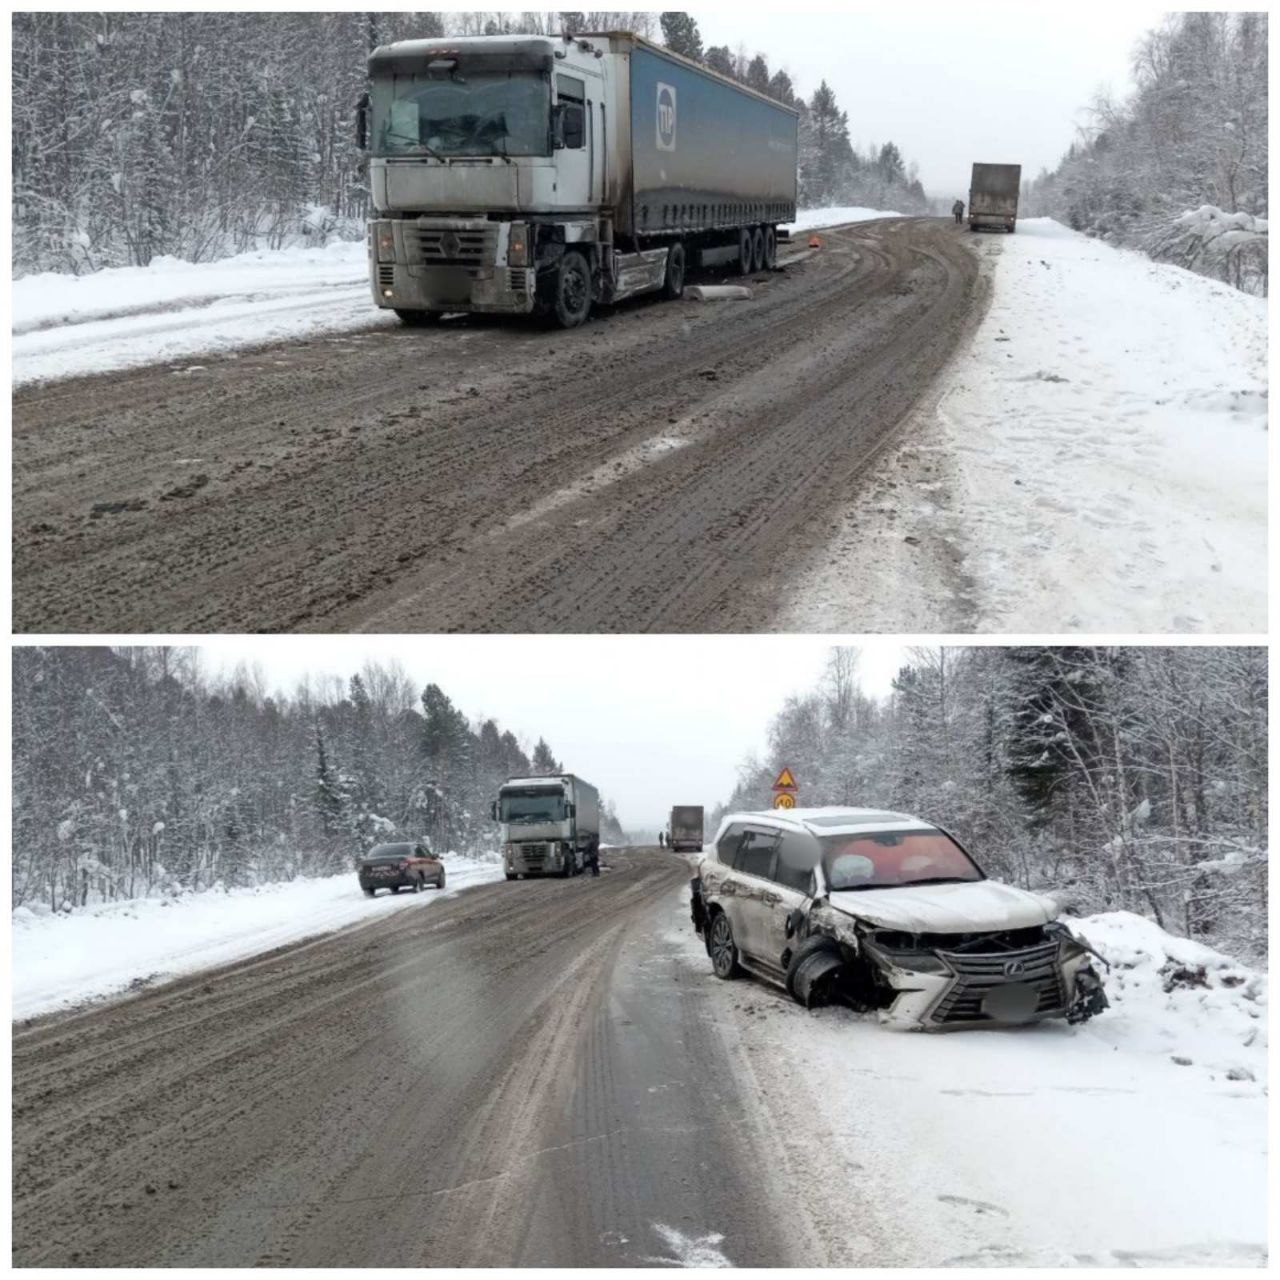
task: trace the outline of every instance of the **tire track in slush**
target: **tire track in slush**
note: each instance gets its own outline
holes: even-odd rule
[[[17,391],[15,397],[15,625],[25,631],[503,630],[715,629],[726,588],[755,579],[797,528],[787,502],[826,503],[849,486],[949,355],[973,295],[974,261],[963,239],[935,220],[893,220],[827,233],[823,253],[758,284],[752,300],[733,304],[636,304],[569,334],[537,333],[524,326],[452,322],[431,333],[382,329],[211,359],[197,379],[152,369]],[[688,443],[675,450],[645,450],[672,420],[687,427]],[[144,508],[91,517],[94,503],[133,499]],[[638,452],[644,465],[622,465],[617,483],[603,483],[610,468]],[[773,508],[767,521],[751,515],[764,500]]]

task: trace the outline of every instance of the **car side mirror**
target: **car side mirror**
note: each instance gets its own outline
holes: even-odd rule
[[[368,148],[368,131],[370,96],[366,91],[357,102],[356,111],[356,145],[358,150],[364,153]]]

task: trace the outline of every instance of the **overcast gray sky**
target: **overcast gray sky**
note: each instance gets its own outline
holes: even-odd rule
[[[1159,24],[1166,10],[1119,0],[1111,4],[930,4],[917,2],[820,13],[752,7],[693,9],[705,46],[723,44],[766,54],[771,70],[785,68],[806,100],[824,77],[848,114],[851,139],[860,146],[894,140],[907,160],[918,161],[922,181],[930,196],[966,197],[972,161],[1020,163],[1028,177],[1057,164],[1096,89],[1105,85],[1122,95],[1131,86],[1130,53],[1141,34]]]
[[[397,657],[418,686],[435,681],[470,718],[491,716],[530,744],[543,734],[567,769],[581,774],[614,800],[624,827],[658,828],[672,803],[712,804],[728,799],[738,765],[750,751],[764,752],[769,721],[789,693],[808,691],[820,678],[831,644],[826,637],[732,636],[565,637],[447,636],[417,638],[339,637],[237,637],[213,640],[201,646],[210,675],[242,661],[258,665],[269,686],[289,692],[304,672],[350,677],[367,659]],[[864,689],[873,696],[885,695],[906,653],[899,644],[872,640],[861,646]]]

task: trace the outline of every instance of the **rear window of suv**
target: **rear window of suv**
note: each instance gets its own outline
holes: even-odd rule
[[[818,838],[823,850],[823,865],[828,887],[832,891],[909,886],[913,884],[980,881],[985,877],[968,856],[945,832],[930,828],[823,836]]]

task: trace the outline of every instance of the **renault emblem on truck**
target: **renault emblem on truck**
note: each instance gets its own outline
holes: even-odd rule
[[[656,114],[656,145],[659,150],[670,152],[676,150],[676,89],[672,86],[662,82],[657,83]]]

